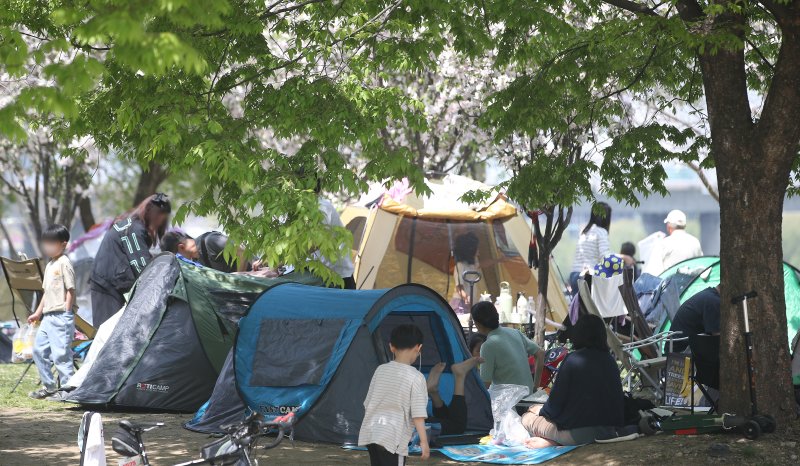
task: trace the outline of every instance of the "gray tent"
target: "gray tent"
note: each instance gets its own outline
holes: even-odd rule
[[[233,351],[231,351],[226,359],[217,381],[210,399],[198,410],[193,419],[183,425],[186,429],[201,433],[212,434],[221,433],[221,425],[239,422],[244,418],[247,407],[241,398],[236,388],[233,364]]]
[[[259,279],[241,275],[228,274],[190,264],[168,253],[156,257],[144,270],[135,285],[125,311],[80,387],[70,394],[68,401],[91,405],[107,405],[190,412],[197,410],[208,398],[213,391],[216,379],[233,344],[236,323],[260,294],[274,285],[291,281],[318,283],[318,279],[302,274],[291,274],[291,278]]]

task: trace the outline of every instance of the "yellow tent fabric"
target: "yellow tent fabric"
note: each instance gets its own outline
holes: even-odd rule
[[[501,195],[487,205],[473,209],[462,206],[448,206],[447,199],[436,204],[436,208],[415,207],[384,196],[380,207],[374,206],[370,209],[355,206],[346,208],[342,214],[342,220],[354,235],[355,280],[359,289],[386,288],[409,282],[419,283],[435,290],[448,302],[454,296],[456,287],[455,270],[457,266],[453,256],[453,243],[458,236],[469,233],[478,238],[478,264],[483,279],[475,286],[474,297],[476,302],[481,293],[488,292],[494,297],[498,296],[500,282],[509,281],[513,295],[522,292],[527,296],[536,296],[538,292],[536,271],[528,268],[528,248],[531,236],[531,231],[522,214]],[[561,323],[568,313],[568,306],[563,294],[563,284],[557,274],[551,273],[548,286],[549,319]],[[556,268],[551,264],[551,272]]]
[[[514,206],[507,202],[503,196],[499,196],[485,208],[480,210],[466,210],[468,209],[454,210],[417,209],[404,203],[400,203],[388,196],[384,196],[380,207],[382,210],[407,217],[413,217],[429,219],[438,219],[459,221],[496,220],[505,219],[517,215],[517,210]]]

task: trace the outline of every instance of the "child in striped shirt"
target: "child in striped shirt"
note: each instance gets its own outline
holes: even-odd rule
[[[425,427],[428,398],[425,376],[412,366],[419,356],[422,348],[423,334],[417,326],[408,324],[395,327],[390,336],[390,349],[394,355],[394,360],[378,367],[374,374],[364,403],[365,413],[359,435],[358,445],[367,447],[372,466],[403,466],[408,452],[408,446],[415,428],[419,436],[423,460],[429,458],[430,452]]]

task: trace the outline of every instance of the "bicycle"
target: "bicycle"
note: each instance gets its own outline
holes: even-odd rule
[[[240,423],[224,425],[220,427],[227,435],[201,447],[201,458],[178,464],[174,466],[198,465],[205,464],[217,466],[225,465],[248,466],[258,466],[258,461],[252,455],[252,451],[256,446],[258,439],[265,437],[274,430],[278,430],[276,438],[264,445],[258,445],[259,449],[270,449],[280,445],[288,430],[288,439],[293,440],[294,413],[278,417],[268,422],[263,421],[261,414],[253,413]],[[122,420],[119,424],[120,428],[112,438],[112,447],[118,454],[130,459],[129,463],[121,462],[120,464],[129,464],[137,466],[151,466],[143,439],[143,433],[162,427],[165,423],[157,422],[132,422],[128,420]]]

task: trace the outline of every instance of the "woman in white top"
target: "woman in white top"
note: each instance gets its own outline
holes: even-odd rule
[[[585,272],[601,261],[604,256],[612,252],[609,243],[609,233],[612,209],[609,205],[603,202],[598,202],[593,207],[589,222],[582,231],[577,244],[573,266],[569,279],[573,295],[577,292],[578,278]]]

